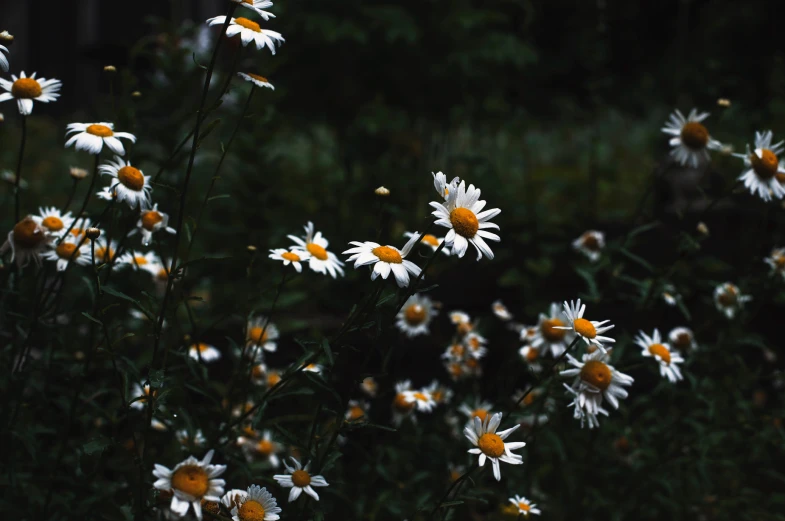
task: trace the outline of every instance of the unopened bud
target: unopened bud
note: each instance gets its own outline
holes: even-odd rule
[[[70,176],[75,180],[81,180],[88,176],[88,171],[84,169],[76,167],[71,167],[69,171]]]
[[[696,228],[697,232],[705,236],[709,236],[709,229],[705,223],[701,222],[699,222]]]
[[[3,44],[8,45],[12,44],[13,40],[14,40],[14,36],[10,34],[7,30],[3,30],[5,31],[0,32],[0,40]]]
[[[375,194],[379,196],[389,196],[390,194],[390,190],[383,186],[379,186],[375,191]]]
[[[115,73],[116,71],[116,67],[112,65],[108,65],[103,68],[104,72],[111,73]]]
[[[722,107],[724,107],[726,108],[731,106],[731,103],[729,99],[723,98],[721,98],[717,100],[717,104]]]
[[[249,245],[247,246],[247,250],[249,253],[253,253],[257,251],[257,247],[253,245]]]
[[[91,227],[86,230],[85,234],[89,239],[94,240],[95,240],[100,237],[101,233],[100,229],[93,227]]]
[[[140,98],[142,95],[143,94],[139,91],[134,91],[131,93],[131,97],[134,98]]]

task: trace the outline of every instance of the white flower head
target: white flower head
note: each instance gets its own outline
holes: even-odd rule
[[[733,154],[735,156],[743,159],[745,169],[738,179],[742,181],[752,194],[757,193],[765,201],[769,201],[774,197],[781,200],[785,194],[785,186],[781,183],[785,178],[785,163],[779,161],[779,156],[785,149],[783,140],[772,145],[773,135],[771,131],[755,132],[755,147],[753,151],[748,144],[745,154]]]
[[[460,177],[454,177],[451,181],[447,182],[446,175],[440,171],[432,174],[434,181],[434,188],[443,200],[446,200],[450,192],[455,190],[460,182]]]
[[[200,342],[191,345],[189,348],[188,355],[193,359],[199,361],[210,362],[219,360],[221,357],[221,352],[213,346],[205,343]]]
[[[157,275],[161,262],[157,255],[153,251],[143,253],[132,250],[128,250],[118,259],[118,263],[123,266],[129,266],[136,271],[140,270],[148,273],[153,276]]]
[[[698,345],[695,339],[694,334],[691,329],[684,327],[676,327],[671,330],[668,335],[668,340],[672,346],[683,353],[697,349]]]
[[[320,497],[312,487],[326,487],[328,484],[323,476],[319,475],[311,475],[309,472],[310,463],[303,467],[297,459],[290,457],[294,466],[290,467],[284,460],[284,464],[287,473],[272,476],[280,486],[292,489],[289,495],[288,501],[291,502],[295,500],[304,492],[309,495],[314,499],[318,501]]]
[[[784,278],[785,278],[785,248],[774,248],[769,256],[764,259],[764,261],[771,269],[771,275],[775,275],[778,274]]]
[[[247,488],[247,493],[241,496],[236,496],[235,503],[231,511],[233,521],[276,521],[280,518],[279,514],[281,510],[272,494],[264,488],[257,485],[252,485]]]
[[[349,422],[352,422],[360,420],[365,417],[370,407],[369,403],[365,401],[353,400],[349,400],[347,409],[344,416],[345,420]]]
[[[416,390],[409,390],[404,392],[405,399],[410,403],[414,403],[418,412],[431,412],[436,405],[436,402],[428,389],[418,389]]]
[[[149,176],[145,176],[142,171],[135,167],[118,155],[113,160],[109,160],[105,163],[99,166],[100,173],[112,177],[111,190],[115,190],[118,203],[126,201],[130,208],[134,209],[138,207],[144,210],[148,208],[150,203],[150,193],[152,189]]]
[[[428,247],[434,252],[437,250],[444,240],[444,237],[440,238],[432,234],[424,234],[419,243]],[[419,237],[420,234],[416,233],[409,232],[405,232],[404,235],[405,237],[410,239]],[[446,247],[441,249],[443,253],[448,256],[450,255],[450,249]]]
[[[99,123],[72,123],[67,126],[66,136],[73,134],[66,142],[65,148],[74,145],[76,150],[83,150],[95,155],[99,154],[105,145],[114,153],[121,156],[125,154],[125,149],[120,139],[126,139],[133,143],[136,143],[136,137],[132,134],[125,132],[115,132],[113,123],[107,122],[101,122]]]
[[[642,355],[645,357],[652,357],[659,363],[660,373],[662,377],[666,377],[672,384],[683,379],[680,369],[677,364],[683,363],[685,361],[678,352],[674,352],[669,344],[664,342],[658,330],[655,329],[652,336],[647,335],[641,330],[635,341],[638,346],[642,348]]]
[[[245,8],[255,11],[258,14],[266,21],[271,18],[275,18],[275,15],[263,10],[273,6],[273,2],[269,0],[231,0],[234,2]]]
[[[575,377],[571,387],[576,393],[575,407],[580,409],[591,417],[601,413],[600,408],[604,398],[615,408],[619,408],[619,398],[626,398],[628,394],[624,387],[630,386],[634,381],[632,377],[618,371],[612,366],[608,364],[609,355],[598,349],[593,352],[584,354],[582,362],[567,354],[568,363],[575,368],[565,370],[560,373],[562,376]],[[580,417],[576,410],[576,418]]]
[[[334,278],[345,273],[342,268],[343,264],[334,253],[327,251],[329,243],[323,236],[321,232],[315,232],[313,223],[309,221],[304,228],[306,233],[305,237],[299,237],[291,235],[287,237],[295,243],[295,249],[306,250],[309,254],[308,263],[311,270],[319,273],[326,274],[328,273]]]
[[[72,226],[74,219],[69,211],[64,214],[55,207],[41,207],[38,214],[31,217],[40,225],[47,230],[47,233],[56,238],[61,238]]]
[[[494,477],[498,482],[501,478],[500,467],[500,461],[517,465],[523,463],[522,456],[510,452],[525,446],[525,442],[517,442],[505,443],[504,440],[512,433],[519,428],[517,424],[513,427],[504,431],[496,432],[501,422],[502,414],[497,413],[481,422],[478,416],[474,418],[472,425],[467,425],[464,430],[464,434],[477,448],[469,449],[469,453],[479,455],[479,465],[484,466],[487,458],[492,461]]]
[[[246,338],[247,346],[252,350],[251,354],[257,357],[261,354],[262,349],[269,352],[275,352],[277,348],[276,340],[279,338],[280,334],[276,325],[270,322],[268,317],[260,315],[252,318],[248,321],[247,326]]]
[[[394,246],[383,246],[377,243],[368,241],[364,242],[353,241],[348,244],[356,246],[342,253],[351,255],[346,262],[354,261],[354,268],[367,265],[373,265],[370,279],[374,280],[379,276],[386,280],[392,271],[398,287],[407,287],[410,282],[410,274],[416,277],[420,275],[421,269],[414,263],[406,259],[416,241],[416,237],[409,240],[400,251]]]
[[[561,306],[557,303],[551,303],[547,313],[540,313],[538,320],[538,324],[531,329],[525,328],[521,330],[522,334],[525,332],[526,338],[521,339],[529,342],[532,347],[540,349],[549,350],[553,357],[558,357],[566,350],[569,344],[573,341],[575,334],[574,330],[561,328],[565,325],[561,311]]]
[[[7,90],[0,95],[0,102],[16,99],[18,107],[19,113],[25,116],[32,114],[34,101],[46,103],[56,100],[59,96],[59,91],[62,85],[59,80],[53,79],[36,78],[36,73],[33,73],[30,77],[26,77],[23,70],[19,77],[12,75],[12,81],[0,78],[0,88]],[[0,51],[0,58],[5,59]]]
[[[568,321],[568,326],[554,326],[555,329],[560,329],[571,330],[578,335],[589,345],[596,345],[604,354],[606,350],[604,343],[612,343],[616,341],[611,337],[601,336],[601,334],[613,328],[613,325],[606,325],[610,320],[598,321],[590,321],[583,318],[586,306],[578,298],[577,302],[572,301],[568,304],[566,300],[564,303],[564,315]]]
[[[284,266],[292,265],[298,273],[302,272],[302,263],[309,259],[310,255],[307,251],[301,250],[289,250],[281,248],[276,249],[271,249],[269,257],[270,259],[282,261]]]
[[[276,44],[279,44],[285,40],[280,33],[274,31],[261,28],[259,24],[245,17],[232,18],[226,30],[226,37],[232,37],[239,34],[243,47],[253,42],[258,51],[267,47],[273,55],[276,53]],[[218,16],[207,20],[208,25],[213,26],[223,26],[226,20],[226,16]]]
[[[16,262],[17,266],[22,267],[26,266],[32,258],[36,265],[40,265],[40,256],[49,246],[52,239],[46,228],[38,224],[31,216],[27,216],[16,224],[8,234],[7,239],[0,248],[0,255],[2,255],[10,249],[12,253],[11,260]]]
[[[219,502],[224,491],[225,480],[217,479],[226,469],[226,465],[214,465],[210,464],[215,451],[209,450],[201,462],[192,456],[177,465],[171,470],[159,464],[155,464],[153,474],[157,479],[153,486],[157,489],[172,492],[173,496],[170,505],[170,510],[179,517],[184,517],[191,506],[197,518],[202,519],[201,500]]]
[[[143,410],[151,394],[151,390],[150,385],[144,385],[143,387],[137,383],[134,383],[129,396],[131,407],[138,410]],[[152,394],[153,398],[158,392],[154,390]]]
[[[672,136],[669,144],[673,147],[670,153],[673,158],[683,166],[690,166],[696,169],[700,164],[710,161],[709,150],[716,150],[722,148],[722,144],[711,138],[708,131],[702,122],[708,117],[709,113],[698,113],[694,107],[686,118],[679,110],[675,110],[671,115],[662,132]]]
[[[525,520],[532,515],[540,515],[541,511],[537,508],[535,503],[533,503],[529,500],[522,496],[517,495],[512,498],[509,498],[509,501],[518,509],[518,513],[523,515]]]
[[[500,241],[499,236],[487,229],[499,229],[498,225],[489,221],[500,213],[501,209],[494,209],[482,211],[487,202],[479,199],[481,194],[480,190],[471,185],[467,189],[463,180],[458,187],[450,192],[444,202],[431,202],[430,206],[434,208],[432,215],[436,217],[435,224],[449,228],[444,240],[446,244],[452,248],[452,253],[462,258],[471,242],[478,252],[477,261],[484,256],[492,260],[494,255],[484,239]]]
[[[429,332],[429,326],[432,318],[439,313],[435,308],[431,299],[424,295],[416,294],[409,297],[397,315],[396,325],[399,330],[406,334],[409,338],[420,335],[427,335]]]
[[[377,393],[378,389],[378,385],[373,377],[367,377],[363,379],[363,380],[360,386],[362,391],[366,394],[371,397],[375,397]]]
[[[722,312],[728,319],[733,319],[739,311],[743,308],[744,304],[753,298],[748,295],[743,295],[737,286],[728,282],[718,285],[715,289],[713,294],[715,305],[718,311]]]
[[[492,310],[495,316],[501,320],[508,321],[512,319],[512,315],[507,308],[502,302],[501,300],[497,300],[492,303]]]
[[[405,418],[410,417],[413,422],[416,421],[412,413],[415,409],[416,405],[410,395],[412,389],[410,380],[405,380],[396,383],[395,388],[396,393],[392,402],[392,420],[395,425],[399,426]]]
[[[141,212],[140,217],[137,223],[137,228],[131,232],[134,233],[137,231],[141,232],[143,245],[148,246],[151,242],[153,233],[163,230],[171,234],[177,233],[175,229],[168,226],[169,220],[169,215],[158,210],[157,202],[152,208]]]
[[[64,271],[70,262],[79,265],[87,265],[91,263],[90,256],[90,248],[88,243],[84,242],[77,243],[76,239],[69,237],[56,244],[52,249],[46,251],[42,254],[42,258],[49,261],[56,262],[57,271]]]
[[[274,86],[263,76],[251,73],[238,72],[237,75],[242,79],[253,84],[254,86],[262,88],[268,88],[274,91]]]
[[[572,243],[573,248],[585,255],[591,262],[595,262],[600,259],[602,251],[605,245],[605,237],[603,232],[592,230],[591,230],[585,232]]]

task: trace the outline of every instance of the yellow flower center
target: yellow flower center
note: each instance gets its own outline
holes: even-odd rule
[[[372,249],[372,253],[380,260],[389,263],[402,264],[402,258],[399,252],[394,248],[387,246],[380,246]]]
[[[150,210],[143,213],[141,219],[142,225],[146,230],[151,231],[153,230],[155,226],[163,221],[163,215],[159,212],[154,210]]]
[[[260,454],[264,456],[268,456],[273,453],[274,447],[271,441],[263,439],[258,442],[256,449]]]
[[[277,373],[269,373],[267,379],[267,386],[272,387],[278,384],[281,380],[281,376]]]
[[[61,242],[55,249],[56,254],[61,258],[66,260],[71,259],[73,254],[73,259],[75,259],[81,255],[77,248],[76,244],[65,242]]]
[[[348,420],[352,421],[357,420],[365,415],[365,412],[362,407],[357,405],[353,405],[349,410]]]
[[[485,455],[494,458],[498,458],[504,454],[504,442],[497,434],[491,433],[485,433],[478,439],[478,446]]]
[[[523,398],[522,403],[524,406],[528,406],[532,404],[535,401],[536,397],[534,392],[530,392]]]
[[[257,344],[261,344],[265,343],[268,339],[268,333],[265,327],[253,327],[249,329],[248,336],[248,341]]]
[[[430,234],[425,234],[421,240],[421,242],[425,243],[433,247],[438,247],[439,245],[438,239],[434,235]]]
[[[206,494],[209,488],[209,481],[207,473],[203,468],[193,465],[186,465],[175,471],[171,479],[172,488],[178,490],[196,498],[200,498]]]
[[[551,318],[543,321],[540,326],[540,331],[543,337],[549,342],[558,342],[563,340],[566,334],[566,330],[558,329],[556,328],[560,326],[564,326],[564,324],[559,318]]]
[[[42,225],[51,231],[58,231],[64,228],[64,224],[62,220],[55,216],[48,216],[42,220]]]
[[[687,122],[682,128],[680,137],[683,144],[689,148],[695,150],[699,150],[705,148],[709,139],[709,135],[708,131],[704,125],[698,122]]]
[[[114,258],[115,253],[113,249],[109,248],[101,247],[95,248],[95,255],[97,259],[104,262],[108,262]]]
[[[455,208],[450,214],[450,221],[455,232],[460,235],[466,238],[473,238],[479,229],[479,223],[475,214],[470,210],[466,208]]]
[[[675,338],[674,345],[681,350],[686,350],[690,346],[692,342],[692,338],[690,334],[685,332],[682,332],[677,334]]]
[[[115,135],[111,128],[105,125],[97,124],[92,124],[87,127],[85,131],[90,134],[103,138]]]
[[[134,262],[138,265],[140,266],[148,264],[148,263],[147,259],[143,256],[134,256]]]
[[[168,279],[168,272],[165,268],[161,268],[156,275],[157,279],[161,281],[167,281]]]
[[[762,149],[760,157],[754,153],[750,155],[750,159],[751,165],[755,173],[762,179],[769,179],[775,176],[778,170],[778,158],[770,149]]]
[[[316,258],[320,260],[327,260],[328,258],[327,251],[322,247],[315,243],[307,243],[306,246],[307,251]]]
[[[576,318],[573,323],[573,327],[576,333],[580,334],[580,335],[589,339],[594,339],[597,335],[596,329],[594,325],[589,321],[585,319],[581,318]]]
[[[291,262],[298,262],[302,259],[296,254],[291,252],[285,252],[281,254],[282,258]]]
[[[774,263],[778,269],[782,270],[785,266],[785,254],[774,254],[773,259]]]
[[[537,348],[533,347],[530,346],[527,352],[525,357],[527,362],[533,362],[537,360],[538,359],[539,351]]]
[[[15,244],[25,249],[34,249],[45,240],[45,236],[36,223],[32,218],[26,217],[15,225],[13,229],[13,239]]]
[[[472,336],[468,341],[469,347],[473,350],[478,350],[481,346],[481,344],[479,338],[475,336]]]
[[[241,26],[246,29],[256,32],[262,32],[259,24],[249,19],[243,17],[239,17],[234,20],[236,24]]]
[[[15,98],[24,98],[33,99],[42,95],[42,88],[38,81],[32,78],[21,78],[13,82],[11,92]]]
[[[413,395],[416,400],[421,401],[427,402],[428,401],[428,397],[424,394],[420,392],[415,392]]]
[[[587,233],[582,236],[582,244],[585,249],[592,251],[600,251],[600,245],[599,240],[595,234],[591,233]]]
[[[471,369],[476,369],[479,365],[479,364],[478,360],[474,358],[470,358],[470,359],[466,361],[466,366]]]
[[[405,413],[411,411],[415,406],[414,402],[407,401],[405,395],[401,393],[398,393],[395,398],[393,402],[393,407],[400,412]]]
[[[427,316],[426,309],[422,305],[418,304],[413,304],[408,306],[404,313],[406,322],[412,325],[417,325],[421,324],[426,320]]]
[[[311,481],[311,477],[306,471],[302,470],[297,470],[293,472],[291,479],[294,485],[301,488],[305,487],[309,485]]]
[[[263,76],[250,73],[247,73],[248,76],[256,80],[264,83],[268,83],[268,82],[267,78],[263,77]]]
[[[450,349],[452,355],[456,357],[463,357],[465,350],[464,346],[461,344],[453,344]]]
[[[737,303],[737,296],[738,296],[736,288],[732,286],[726,287],[724,291],[719,295],[718,299],[720,303],[724,306],[728,307],[733,306]]]
[[[204,343],[199,343],[195,345],[197,346],[196,347],[200,353],[202,353],[210,349],[210,347],[208,344]]]
[[[471,415],[472,421],[474,417],[479,417],[482,422],[486,422],[485,421],[489,413],[486,409],[476,409],[471,412]]]
[[[610,369],[605,363],[595,360],[590,360],[584,364],[580,371],[580,378],[584,381],[588,383],[602,391],[606,390],[609,386],[611,382],[611,373]]]
[[[518,508],[522,511],[525,512],[529,512],[530,508],[531,508],[528,504],[523,502],[519,502],[518,504]]]
[[[144,185],[144,176],[139,170],[131,166],[124,166],[118,170],[117,175],[118,180],[125,186],[135,191],[141,191]]]
[[[262,365],[257,365],[252,368],[252,378],[257,379],[262,378],[264,375],[264,370]]]
[[[667,347],[661,344],[652,344],[648,348],[649,353],[659,356],[666,364],[670,364],[671,358],[670,352]]]
[[[464,335],[468,334],[473,328],[473,327],[470,323],[466,322],[462,323],[457,326],[457,330],[458,334],[463,336]]]
[[[454,378],[458,378],[462,376],[463,374],[463,369],[461,365],[457,363],[453,363],[449,365],[448,370],[450,373]]]
[[[245,4],[252,5],[253,5],[253,0],[242,0]]]
[[[258,501],[248,499],[239,507],[237,515],[241,521],[264,521],[265,515],[265,511],[262,505]]]

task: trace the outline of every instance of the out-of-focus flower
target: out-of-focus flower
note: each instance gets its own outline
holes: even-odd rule
[[[437,315],[438,311],[434,308],[433,303],[430,298],[424,295],[411,295],[397,315],[396,327],[410,338],[419,335],[429,334],[429,325],[433,317]]]
[[[662,132],[672,136],[669,143],[673,147],[670,153],[672,157],[683,166],[691,166],[696,169],[701,163],[710,160],[709,151],[719,149],[722,145],[717,141],[711,138],[707,129],[702,122],[708,117],[709,113],[699,113],[693,107],[686,119],[679,110],[675,110],[671,115]]]
[[[573,248],[585,255],[590,261],[595,262],[600,259],[601,253],[605,246],[605,237],[603,232],[592,230],[591,230],[585,232],[572,243]]]
[[[251,73],[238,72],[237,75],[244,80],[249,82],[258,87],[263,88],[268,88],[274,91],[274,86],[263,76]]]
[[[31,259],[38,265],[40,265],[40,256],[44,250],[46,250],[52,238],[48,233],[47,229],[38,224],[31,216],[27,216],[16,224],[8,234],[7,239],[0,248],[0,255],[2,255],[10,249],[12,253],[11,260],[16,262],[17,266],[22,267],[26,266]]]
[[[785,149],[783,140],[772,145],[773,135],[771,131],[755,132],[755,147],[753,151],[748,144],[745,154],[734,154],[734,156],[743,159],[745,169],[738,179],[742,181],[752,194],[756,193],[765,201],[770,201],[772,196],[781,199],[785,196],[785,188],[776,177],[785,175],[785,162],[781,162],[778,157]]]
[[[532,515],[540,515],[541,511],[536,508],[536,504],[533,503],[529,500],[522,496],[517,495],[512,498],[509,498],[509,500],[517,509],[519,514],[523,515],[524,519],[528,519]]]
[[[202,342],[191,345],[188,353],[191,358],[195,360],[201,360],[206,362],[210,362],[218,360],[221,358],[221,354],[219,350],[213,346]]]
[[[683,353],[689,351],[697,349],[698,346],[693,333],[689,328],[683,327],[676,327],[671,330],[668,335],[668,338],[671,345]]]
[[[642,348],[642,355],[645,357],[653,357],[659,364],[661,376],[667,377],[670,382],[674,383],[683,379],[681,372],[677,364],[683,363],[685,361],[678,352],[672,352],[670,345],[663,343],[659,330],[655,329],[651,337],[640,331],[638,336],[635,340],[636,344]]]
[[[715,305],[718,311],[722,312],[728,319],[733,319],[742,308],[744,304],[752,299],[752,297],[741,293],[738,287],[731,283],[727,282],[719,285],[715,288],[713,296]]]

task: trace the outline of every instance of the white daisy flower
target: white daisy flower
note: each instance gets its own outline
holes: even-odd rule
[[[141,212],[140,218],[137,224],[137,228],[130,233],[142,232],[142,244],[147,247],[151,241],[153,233],[163,230],[171,234],[175,234],[176,230],[168,225],[169,219],[169,215],[158,210],[158,205],[156,202],[151,209]]]
[[[143,387],[137,383],[134,383],[129,396],[130,402],[131,400],[130,406],[135,409],[139,410],[143,410],[151,394],[150,391],[150,385],[144,385]],[[152,394],[153,398],[158,393],[154,390]]]
[[[738,311],[740,311],[745,303],[753,299],[751,296],[741,294],[738,287],[731,283],[727,282],[719,285],[715,288],[713,296],[717,310],[725,314],[728,319],[733,319]]]
[[[295,467],[290,467],[284,462],[287,474],[273,476],[280,486],[287,488],[292,488],[288,501],[291,502],[295,500],[304,492],[313,498],[318,501],[319,497],[315,490],[311,487],[326,487],[328,484],[323,476],[319,475],[312,476],[309,472],[310,463],[303,468],[298,460],[291,456],[290,458]]]
[[[495,315],[500,319],[504,321],[508,321],[512,319],[512,315],[504,304],[499,300],[497,300],[492,303],[492,310]]]
[[[353,241],[348,244],[356,246],[342,253],[351,255],[346,262],[355,261],[354,268],[373,264],[371,280],[375,280],[379,275],[386,280],[392,271],[398,287],[405,287],[409,285],[410,279],[410,274],[416,277],[420,275],[421,269],[414,263],[405,259],[416,241],[416,237],[407,242],[401,250],[391,246],[382,246],[377,243],[368,241],[364,242]]]
[[[537,326],[529,330],[521,330],[522,332],[526,331],[526,337],[532,347],[550,351],[553,357],[558,357],[566,350],[568,346],[573,340],[575,335],[574,331],[560,328],[566,325],[562,319],[561,306],[557,303],[551,303],[548,313],[540,313]]]
[[[398,313],[396,324],[397,328],[411,338],[412,337],[429,333],[429,325],[433,317],[437,315],[438,311],[434,308],[432,300],[428,297],[424,295],[415,294],[410,297]]]
[[[745,154],[734,154],[734,156],[743,159],[745,169],[739,178],[754,196],[756,192],[765,201],[770,201],[773,196],[780,200],[785,194],[785,187],[778,180],[776,176],[785,174],[785,168],[780,163],[778,157],[785,149],[782,141],[772,145],[773,135],[771,131],[755,132],[755,149],[751,150],[748,144]]]
[[[248,73],[238,72],[237,75],[242,79],[249,82],[258,87],[263,88],[268,88],[274,91],[274,86],[269,82],[267,78],[253,73]]]
[[[464,360],[467,356],[467,350],[466,346],[462,343],[454,343],[447,347],[445,351],[441,356],[443,359],[454,362],[460,362]]]
[[[276,260],[282,261],[284,266],[292,265],[299,274],[302,270],[302,266],[301,262],[307,261],[310,255],[307,251],[299,250],[290,251],[286,249],[279,248],[269,250],[270,252],[269,258]]]
[[[525,446],[525,442],[518,442],[506,443],[502,441],[521,426],[517,425],[509,429],[496,433],[497,429],[501,422],[502,414],[497,413],[481,422],[479,418],[475,417],[472,425],[466,426],[464,430],[465,435],[476,447],[467,452],[479,455],[479,466],[484,466],[486,459],[491,459],[494,477],[498,482],[501,478],[500,467],[500,461],[516,465],[523,463],[522,456],[510,452]]]
[[[473,325],[471,322],[471,317],[466,313],[462,311],[457,310],[449,313],[449,317],[452,324],[456,325],[458,332],[461,336],[465,335],[473,329]]]
[[[195,514],[198,519],[202,520],[202,511],[201,500],[220,502],[220,497],[224,492],[225,480],[216,478],[226,471],[226,465],[210,465],[214,452],[210,449],[201,462],[192,456],[190,456],[171,470],[156,463],[153,475],[158,478],[154,485],[156,489],[173,492],[170,507],[171,511],[179,517],[183,517],[192,505]]]
[[[283,450],[282,445],[274,441],[270,430],[265,430],[261,437],[255,436],[243,437],[245,436],[238,437],[238,444],[242,446],[246,456],[249,461],[259,460],[269,462],[273,468],[277,468],[280,464],[280,460],[277,454]]]
[[[187,429],[180,429],[175,433],[175,437],[179,443],[185,447],[192,448],[200,448],[206,443],[206,439],[201,429],[197,429],[192,435]]]
[[[473,331],[466,334],[463,340],[464,345],[468,348],[468,354],[471,358],[480,359],[487,353],[487,349],[484,345],[488,343],[486,338]]]
[[[462,258],[470,242],[478,251],[477,261],[481,259],[483,255],[489,259],[493,259],[493,253],[484,239],[500,241],[499,236],[486,230],[489,229],[499,229],[498,225],[488,221],[500,213],[500,209],[482,211],[486,204],[485,200],[479,200],[481,191],[470,184],[467,190],[463,181],[456,189],[451,191],[444,202],[431,202],[430,205],[435,209],[432,213],[437,219],[434,224],[450,228],[444,240],[452,249],[452,253]]]
[[[247,345],[251,350],[251,355],[255,357],[261,356],[261,349],[270,352],[275,352],[277,348],[276,340],[279,338],[280,334],[276,325],[270,322],[268,318],[260,315],[249,320],[247,327],[246,341]]]
[[[232,489],[224,494],[220,502],[231,512],[232,509],[239,504],[241,500],[247,496],[247,491],[239,489]]]
[[[66,239],[55,245],[53,249],[48,250],[42,254],[42,259],[55,262],[58,271],[64,271],[70,262],[80,265],[86,265],[91,264],[89,244],[84,242],[77,244],[71,237]]]
[[[0,70],[5,71],[3,72],[8,72],[9,68],[9,63],[6,54],[10,54],[8,48],[0,44]]]
[[[366,393],[369,397],[375,397],[377,393],[378,389],[378,385],[373,377],[367,377],[363,379],[363,380],[360,386],[362,391]]]
[[[111,185],[109,186],[105,186],[100,189],[95,195],[100,199],[107,201],[112,200],[117,200],[117,189]]]
[[[59,239],[72,226],[74,219],[69,211],[64,214],[55,207],[41,207],[38,214],[31,217],[40,225],[52,236]]]
[[[346,421],[351,422],[357,421],[365,417],[370,406],[368,402],[355,400],[349,400],[347,409],[345,413],[344,417]]]
[[[693,107],[686,119],[679,110],[675,110],[671,115],[662,132],[672,136],[669,144],[673,147],[670,153],[673,158],[683,166],[691,166],[696,169],[701,163],[707,162],[710,158],[708,151],[722,148],[722,144],[712,139],[702,122],[708,117],[709,113],[699,113]]]
[[[450,192],[456,190],[461,178],[455,176],[451,181],[447,182],[446,175],[440,171],[436,173],[432,173],[434,180],[434,188],[443,200],[447,199]]]
[[[532,515],[540,515],[541,511],[536,508],[536,504],[533,503],[529,500],[522,496],[517,495],[512,498],[509,498],[509,500],[517,509],[519,514],[523,515],[525,520]]]
[[[188,354],[190,358],[198,361],[201,360],[205,362],[210,362],[218,360],[221,358],[221,352],[213,346],[205,343],[201,343],[192,344],[189,348]]]
[[[313,363],[311,363],[303,367],[303,371],[311,372],[317,374],[321,374],[323,370],[323,366]]]
[[[576,333],[589,345],[596,345],[603,353],[607,351],[602,343],[612,343],[616,341],[612,338],[599,335],[613,328],[615,325],[606,325],[610,320],[600,321],[590,321],[583,318],[586,306],[581,304],[581,300],[579,298],[576,302],[570,300],[570,303],[564,302],[564,314],[568,321],[569,326],[552,326],[556,329],[572,330]]]
[[[151,274],[153,276],[157,274],[160,265],[160,261],[156,254],[151,251],[143,254],[132,250],[129,250],[121,255],[117,262],[121,265],[126,265],[131,267],[135,270],[141,270]]]
[[[254,41],[257,50],[262,50],[266,46],[274,56],[276,49],[276,43],[280,44],[284,39],[280,33],[274,31],[261,28],[259,24],[247,18],[241,17],[231,18],[229,25],[226,30],[226,37],[232,37],[239,34],[243,47]],[[218,16],[207,20],[208,25],[213,26],[217,25],[222,26],[225,22],[226,16]]]
[[[436,403],[431,394],[427,389],[420,389],[418,390],[410,390],[404,392],[405,398],[408,401],[415,404],[418,411],[423,412],[431,412],[436,405]]]
[[[662,294],[661,295],[664,301],[670,306],[676,306],[681,297],[676,291],[676,287],[671,284],[666,284],[663,288]]]
[[[519,354],[523,360],[531,370],[532,372],[537,373],[542,371],[543,367],[540,363],[540,351],[538,348],[531,346],[527,345],[519,348]]]
[[[771,253],[764,261],[771,269],[770,275],[780,274],[785,279],[785,248],[775,248]]]
[[[414,410],[416,405],[409,395],[412,391],[410,380],[406,380],[396,383],[395,387],[396,393],[392,403],[392,417],[393,423],[398,427],[406,417],[411,417],[413,422],[416,418],[411,414]]]
[[[273,2],[269,0],[231,0],[234,2],[245,8],[250,9],[254,11],[258,14],[267,22],[270,18],[275,18],[275,15],[263,10],[273,6]]]
[[[10,249],[12,253],[11,257],[11,261],[16,263],[18,267],[23,267],[27,265],[31,259],[40,267],[40,256],[47,248],[53,238],[47,233],[47,229],[40,225],[31,217],[27,216],[16,224],[8,234],[7,239],[0,248],[0,255],[4,254]]]
[[[118,243],[116,240],[112,240],[107,243],[107,239],[103,235],[95,240],[95,260],[96,264],[101,264],[113,262],[116,260],[118,249]],[[91,256],[92,254],[92,247],[88,246]]]
[[[461,413],[467,416],[467,426],[471,426],[473,423],[476,416],[481,422],[485,422],[490,415],[492,407],[491,403],[484,401],[475,401],[473,405],[465,402],[458,409]]]
[[[633,378],[616,370],[612,365],[608,365],[609,355],[598,349],[593,352],[584,354],[582,363],[567,353],[567,361],[575,368],[561,371],[562,376],[575,377],[572,387],[577,393],[576,403],[575,407],[581,409],[590,415],[597,416],[604,397],[613,407],[618,409],[620,398],[625,398],[629,395],[623,387],[629,386],[634,382]]]
[[[697,349],[698,346],[691,329],[684,327],[676,327],[671,330],[668,335],[668,339],[671,345],[683,353]]]
[[[92,227],[92,223],[89,219],[85,218],[78,218],[72,228],[71,227],[70,233],[72,237],[79,240],[86,239],[85,233],[88,228]]]
[[[599,405],[594,410],[590,411],[580,405],[582,394],[577,391],[565,383],[563,384],[569,395],[573,397],[573,401],[568,404],[568,407],[573,407],[573,418],[580,421],[581,429],[587,422],[590,429],[599,427],[599,422],[598,415],[601,414],[605,416],[609,415],[608,411]]]
[[[33,73],[30,77],[26,77],[23,70],[19,77],[12,75],[12,81],[0,78],[0,87],[8,92],[0,94],[0,102],[16,99],[19,111],[19,113],[26,116],[32,113],[34,100],[45,103],[54,101],[60,96],[59,91],[62,85],[61,81],[54,79],[46,79],[42,78],[36,79],[36,73]]]
[[[132,134],[125,132],[115,132],[113,123],[105,122],[98,123],[72,123],[67,126],[66,136],[73,134],[68,140],[65,145],[66,148],[73,144],[76,150],[83,150],[95,155],[100,154],[105,144],[113,153],[121,156],[125,154],[125,149],[120,139],[126,139],[133,143],[136,143],[136,137]]]
[[[231,510],[232,517],[233,521],[275,521],[280,518],[279,514],[281,510],[272,494],[264,488],[254,485],[250,485],[245,496],[237,496],[237,500],[235,505]]]
[[[684,360],[679,353],[672,351],[670,345],[663,343],[659,332],[656,328],[651,337],[640,331],[638,336],[635,340],[636,344],[642,348],[642,355],[645,357],[653,357],[659,364],[661,376],[666,377],[672,384],[683,379],[681,372],[677,364],[683,363]]]
[[[425,388],[431,395],[433,399],[437,404],[448,403],[452,400],[453,392],[449,387],[440,384],[437,380],[433,380],[429,386]]]
[[[326,251],[329,243],[322,235],[321,232],[315,232],[313,223],[309,221],[305,227],[304,227],[306,234],[303,238],[291,235],[287,237],[296,243],[297,249],[303,249],[310,254],[308,261],[310,269],[318,273],[326,274],[329,273],[334,279],[338,274],[343,275],[343,262],[339,260],[337,256],[331,252]]]
[[[439,238],[434,235],[430,234],[424,234],[421,240],[420,239],[420,244],[426,245],[431,251],[435,252],[445,239],[443,238]],[[403,236],[410,239],[413,238],[417,238],[421,234],[409,232],[405,232]],[[446,247],[441,250],[445,255],[449,256],[450,254],[449,248]]]
[[[595,262],[600,259],[602,250],[605,245],[605,237],[603,232],[592,230],[591,230],[585,232],[572,243],[573,248],[585,255],[591,262]]]
[[[108,175],[114,178],[110,188],[116,192],[118,202],[127,201],[129,207],[133,209],[139,207],[143,210],[149,207],[150,201],[150,193],[152,189],[149,176],[145,176],[142,171],[136,168],[119,156],[115,156],[114,160],[110,160],[98,167],[102,175]]]

